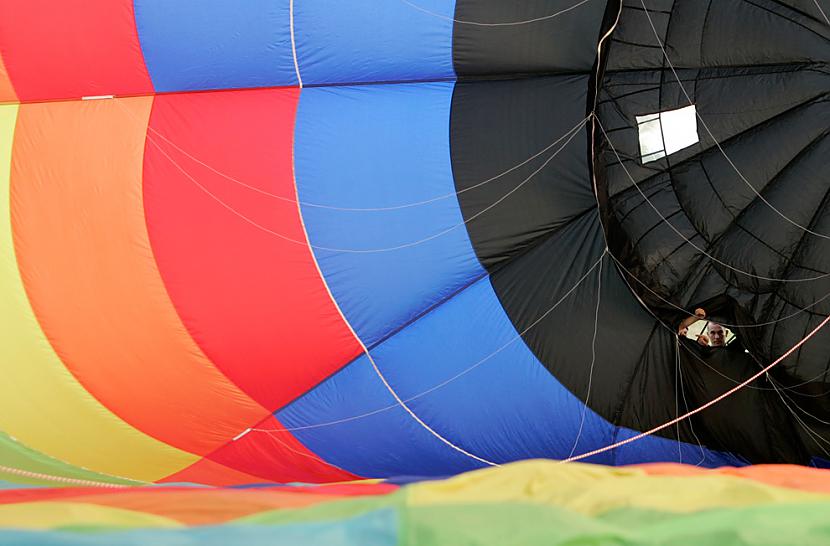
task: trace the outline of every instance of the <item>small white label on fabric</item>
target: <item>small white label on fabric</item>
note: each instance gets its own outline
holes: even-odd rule
[[[688,107],[640,116],[636,116],[639,134],[639,141],[642,164],[657,160],[699,142],[697,123],[696,109],[693,104]]]

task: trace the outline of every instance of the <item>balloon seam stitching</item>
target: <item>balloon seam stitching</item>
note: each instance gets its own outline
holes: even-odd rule
[[[704,120],[700,113],[696,110],[696,116],[707,133],[723,156],[742,181],[755,193],[757,197],[782,218],[791,224],[805,232],[824,239],[830,239],[828,235],[816,232],[798,223],[787,216],[777,208],[759,192],[755,188],[746,178],[727,154]],[[672,62],[669,57],[644,1],[640,0],[642,6],[647,19],[663,55],[683,94],[691,106],[695,104],[682,82]]]
[[[830,316],[827,316],[821,323],[778,358],[755,374],[739,384],[706,403],[676,418],[626,439],[580,455],[561,460],[560,463],[564,463],[577,461],[618,448],[656,433],[705,410],[737,392],[768,372],[802,346],[830,322]]]
[[[332,303],[343,321],[369,361],[375,373],[389,392],[394,398],[397,404],[401,407],[423,428],[439,440],[454,450],[470,458],[490,466],[499,466],[498,464],[471,453],[456,445],[433,429],[419,417],[412,410],[400,397],[381,372],[370,352],[370,351],[358,335],[340,307],[329,286],[321,269],[310,241],[308,233],[303,216],[299,198],[299,192],[295,168],[294,144],[292,143],[291,151],[292,171],[297,208],[301,226],[311,257],[322,283]]]
[[[297,52],[295,34],[294,2],[294,0],[290,0],[289,7],[289,19],[291,46],[294,66],[299,88],[303,89],[303,83],[299,66]]]

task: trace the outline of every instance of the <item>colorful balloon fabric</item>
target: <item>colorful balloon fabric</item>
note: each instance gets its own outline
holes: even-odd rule
[[[0,544],[29,545],[113,545],[249,544],[254,545],[309,544],[381,546],[459,544],[493,545],[510,544],[544,545],[589,544],[653,545],[658,544],[824,545],[829,540],[830,480],[825,471],[799,467],[758,466],[745,469],[704,470],[684,465],[666,465],[614,468],[575,463],[563,465],[548,461],[527,461],[498,468],[481,470],[446,480],[416,483],[399,488],[390,484],[358,483],[347,485],[241,488],[211,488],[187,486],[111,489],[89,488],[0,490],[0,523],[18,528],[0,531]]]
[[[600,544],[827,544],[830,540],[827,476],[801,467],[746,466],[767,462],[830,467],[830,254],[830,100],[830,7],[825,0],[536,0],[228,1],[220,0],[0,0],[0,480],[0,544],[227,544],[232,539],[245,544],[561,544],[584,539]],[[728,347],[706,347],[676,334],[679,322],[699,307],[738,336]],[[613,466],[664,462],[733,469],[710,473],[682,467],[609,468],[516,460],[573,458]],[[745,382],[749,383],[715,405],[638,440],[622,443],[706,404]]]

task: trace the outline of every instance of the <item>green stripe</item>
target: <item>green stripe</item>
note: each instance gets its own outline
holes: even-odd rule
[[[405,489],[387,496],[355,499],[326,503],[308,508],[273,511],[243,518],[231,524],[284,525],[343,521],[383,509],[392,509],[398,514],[400,546],[440,546],[450,544],[486,546],[501,546],[505,544],[519,544],[531,546],[584,545],[652,546],[665,544],[675,546],[699,546],[705,544],[724,546],[830,546],[830,501],[806,503],[775,503],[736,508],[716,508],[690,513],[665,512],[636,508],[618,509],[593,518],[558,506],[514,502],[509,503],[456,504],[408,506]]]
[[[830,544],[830,502],[770,505],[725,509],[715,509],[689,514],[678,514],[638,509],[623,509],[598,517],[589,517],[560,507],[518,503],[406,507],[400,494],[387,499],[349,500],[310,508],[267,513],[241,519],[229,525],[176,530],[155,529],[130,532],[60,533],[30,533],[24,537],[20,533],[0,531],[0,544],[112,545],[117,544],[224,544],[232,537],[248,537],[253,545],[303,543],[305,539],[321,538],[320,531],[324,529],[329,544],[365,546],[369,543],[402,546],[433,546],[456,545],[497,546],[516,544],[527,546],[695,546],[706,545],[729,546],[825,546]],[[383,513],[385,521],[392,524],[366,528],[358,523],[375,519]]]
[[[135,485],[135,482],[109,476],[80,468],[50,457],[27,447],[13,439],[7,434],[0,431],[0,465],[26,471],[55,476],[115,484]],[[78,484],[65,484],[57,481],[24,477],[16,474],[0,471],[0,481],[9,482],[16,484],[57,486],[69,486]]]

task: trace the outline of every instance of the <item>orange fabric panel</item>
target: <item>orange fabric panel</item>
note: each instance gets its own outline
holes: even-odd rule
[[[0,103],[8,103],[17,102],[18,99],[13,86],[9,78],[2,56],[0,56]]]
[[[11,187],[13,141],[20,108],[17,104],[0,105],[0,219],[0,298],[0,425],[0,429],[15,440],[14,445],[7,445],[13,458],[2,456],[8,466],[19,467],[15,460],[22,463],[23,469],[61,475],[72,465],[97,473],[143,481],[157,480],[194,463],[198,456],[182,451],[143,433],[116,416],[91,395],[67,369],[47,338],[33,311],[20,271],[12,226],[13,193]],[[37,452],[50,456],[56,461],[41,468],[25,463],[26,453],[38,460]],[[18,142],[25,147],[25,135],[17,134]],[[28,275],[43,275],[39,270]],[[70,470],[68,476],[77,474]]]
[[[770,485],[807,491],[830,494],[830,473],[824,470],[794,465],[755,465],[744,467],[724,467],[716,469],[704,469],[693,466],[670,463],[658,463],[654,464],[637,465],[647,473],[654,475],[671,475],[684,476],[717,474],[734,476],[749,479]]]
[[[161,480],[157,483],[196,483],[217,486],[224,486],[268,483],[268,480],[238,471],[208,459],[201,459],[192,465]]]
[[[195,454],[205,455],[269,413],[237,388],[207,358],[191,338],[174,309],[158,271],[147,235],[142,194],[142,167],[146,130],[153,98],[143,98],[34,104],[21,106],[17,129],[12,169],[12,221],[19,267],[31,304],[46,335],[66,366],[92,395],[132,426],[166,443]]]

